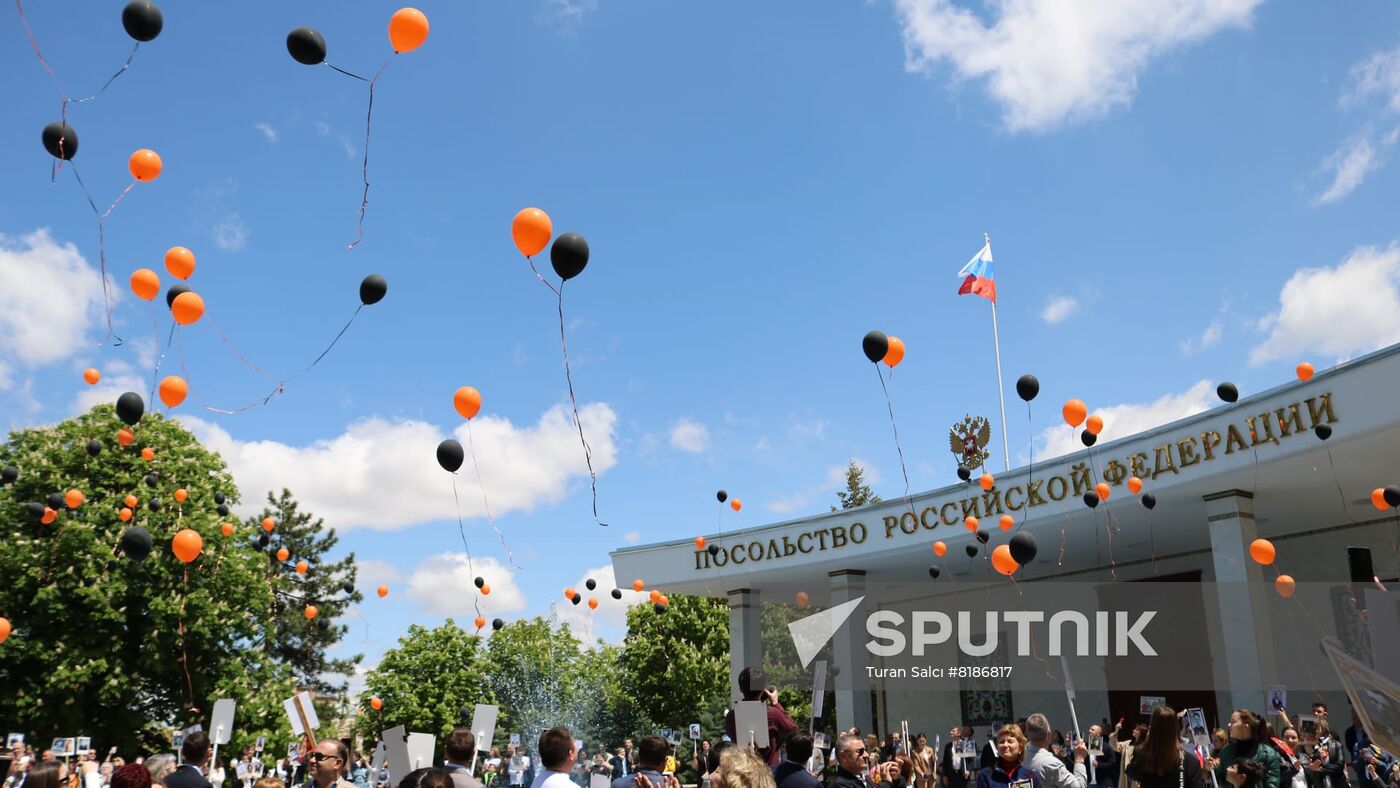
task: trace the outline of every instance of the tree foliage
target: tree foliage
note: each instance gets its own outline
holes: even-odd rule
[[[485,652],[479,637],[459,627],[450,618],[440,626],[429,629],[414,623],[400,640],[398,646],[387,651],[376,668],[366,674],[366,693],[361,696],[354,731],[357,736],[377,740],[383,728],[403,725],[410,731],[432,733],[441,739],[457,726],[468,724],[475,704],[485,702],[486,670]],[[381,698],[383,708],[376,712],[370,704],[373,697]]]
[[[881,498],[873,492],[864,479],[864,469],[851,459],[846,472],[846,488],[836,492],[840,506],[832,506],[831,511],[843,510],[880,502]]]
[[[679,728],[700,721],[703,730],[714,731],[721,727],[730,696],[730,677],[727,603],[723,599],[674,594],[665,613],[657,613],[650,604],[634,606],[627,612],[628,631],[621,650],[624,687],[651,721],[661,727]]]

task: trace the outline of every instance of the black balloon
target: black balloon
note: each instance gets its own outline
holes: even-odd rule
[[[1222,383],[1217,386],[1217,394],[1220,399],[1227,403],[1233,403],[1237,401],[1239,397],[1239,393],[1237,388],[1234,384],[1227,381]]]
[[[587,265],[589,258],[589,247],[585,239],[579,234],[570,232],[562,234],[555,239],[550,250],[551,263],[555,271],[562,279],[567,281],[579,275]]]
[[[149,474],[145,477],[144,481],[147,486],[151,488],[155,488],[158,483],[158,477],[154,474]]]
[[[1400,507],[1400,487],[1389,485],[1383,488],[1383,498],[1390,507]]]
[[[654,604],[654,611],[659,614],[667,612],[667,606],[662,603],[658,602]]]
[[[30,502],[25,505],[25,510],[37,519],[42,519],[45,514],[45,504],[38,502]]]
[[[52,493],[47,498],[47,506],[57,511],[66,507],[64,495],[63,493]]]
[[[125,392],[118,399],[116,405],[116,413],[120,420],[130,426],[137,425],[144,413],[144,401],[140,395],[134,392]]]
[[[977,555],[979,550],[978,545],[974,544],[969,544],[965,546],[965,551],[967,555],[971,558]]]
[[[1315,435],[1321,440],[1326,440],[1331,437],[1333,430],[1329,425],[1323,424],[1319,424],[1314,429]]]
[[[485,584],[485,581],[483,577],[478,576],[474,578],[474,585],[479,589],[483,588]]]
[[[989,532],[983,531],[978,531],[975,536],[976,540],[980,543],[985,545],[989,542],[990,536]]]
[[[1100,499],[1097,493],[1091,491],[1083,494],[1083,500],[1086,506],[1090,508],[1095,508],[1099,505]]]
[[[492,623],[493,630],[501,630],[505,625],[504,619],[499,618],[495,618]]]
[[[354,590],[354,585],[351,581],[346,581],[342,586],[344,593],[349,594],[353,594]]]
[[[453,439],[448,439],[441,442],[437,448],[436,453],[437,460],[442,467],[449,472],[455,473],[462,465],[464,461],[464,451],[459,442]]]
[[[152,511],[160,511],[162,505],[159,497],[153,497],[148,500],[148,508]]]
[[[216,512],[222,517],[227,517],[230,511],[229,506],[222,504],[216,507]]]
[[[1013,559],[1019,564],[1024,565],[1029,564],[1037,556],[1038,548],[1034,535],[1027,531],[1018,531],[1011,539],[1009,543],[1009,550]]]
[[[98,440],[92,439],[87,442],[86,449],[87,453],[91,456],[98,456],[101,452],[103,448],[103,444]]]
[[[64,160],[70,160],[75,156],[78,149],[78,138],[75,131],[72,127],[60,122],[53,122],[45,126],[40,137],[44,148],[53,157]]]
[[[727,500],[728,496],[727,491],[720,489],[722,490],[717,491],[716,496],[718,502],[723,503]]]
[[[0,484],[10,484],[17,480],[19,473],[17,467],[11,465],[0,469]]]
[[[1149,493],[1142,495],[1141,500],[1142,504],[1146,509],[1151,510],[1155,508],[1156,502],[1155,495]]]
[[[887,355],[889,346],[887,334],[877,330],[872,330],[865,335],[862,340],[862,349],[867,359],[874,363],[880,362]]]
[[[387,293],[387,281],[382,275],[372,274],[362,280],[359,292],[362,305],[374,305],[384,298]]]
[[[129,36],[139,42],[148,42],[154,39],[161,33],[163,26],[163,16],[158,6],[148,0],[132,0],[124,9],[122,13],[122,25]]]
[[[309,27],[299,27],[292,30],[287,36],[286,45],[289,53],[297,62],[307,65],[317,65],[325,61],[327,53],[325,40],[319,32]]]
[[[941,574],[940,568],[936,566],[930,566],[928,570],[929,574],[932,579],[938,579]]]
[[[221,492],[215,492],[214,499],[215,503],[221,505],[225,504],[226,499],[225,495]]]
[[[1016,389],[1018,396],[1026,402],[1030,402],[1038,395],[1040,388],[1040,384],[1035,375],[1027,374],[1022,376],[1017,380]]]
[[[192,291],[190,287],[182,283],[178,283],[171,286],[167,291],[166,295],[167,307],[172,309],[175,298],[184,293]]]
[[[611,595],[614,599],[619,600],[622,598],[622,593],[621,589],[615,588],[611,591]]]
[[[591,591],[596,589],[597,585],[596,581],[592,578],[588,578],[585,582],[586,588]]]
[[[152,536],[144,526],[136,525],[127,528],[123,533],[120,539],[120,547],[126,556],[138,562],[144,561],[150,554],[153,543]]]
[[[707,551],[712,558],[718,555],[719,551],[719,547],[714,544],[709,544],[707,547]]]
[[[957,469],[957,475],[960,480],[965,481],[969,481],[971,476],[971,469],[965,466],[960,465]]]
[[[582,596],[576,591],[570,600],[574,606],[578,605],[582,600]]]
[[[267,547],[270,541],[269,535],[265,533],[259,535],[258,542],[259,548],[263,548]]]
[[[1087,447],[1091,447],[1096,443],[1097,435],[1085,429],[1081,434],[1081,442]]]

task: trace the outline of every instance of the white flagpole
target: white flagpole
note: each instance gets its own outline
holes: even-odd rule
[[[1004,469],[1009,472],[1009,442],[1006,429],[1007,421],[1005,413],[1004,390],[999,347],[999,336],[996,312],[996,302],[993,298],[991,305],[991,311],[993,323],[995,356],[997,371],[998,389],[1005,464]],[[984,240],[990,252],[990,241],[989,234],[984,233]]]

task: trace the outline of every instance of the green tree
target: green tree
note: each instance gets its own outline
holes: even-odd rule
[[[98,747],[115,745],[128,752],[166,742],[169,726],[206,723],[214,698],[231,696],[244,711],[268,705],[268,694],[287,688],[290,675],[274,656],[249,646],[260,639],[273,596],[264,576],[266,560],[249,534],[226,539],[221,533],[215,495],[236,501],[237,489],[221,459],[202,447],[182,426],[150,413],[135,427],[136,441],[122,448],[113,440],[122,426],[111,405],[101,405],[85,414],[51,426],[17,430],[0,449],[0,464],[18,467],[19,478],[0,493],[0,578],[0,611],[15,627],[0,653],[0,716],[35,740],[62,735],[89,735]],[[52,524],[44,525],[24,507],[70,489],[80,490],[87,500],[77,509],[63,508]],[[148,528],[155,546],[144,563],[114,553],[128,525]],[[200,533],[204,550],[191,564],[180,564],[169,547],[174,534],[185,527]],[[130,524],[117,518],[128,494],[139,499]],[[103,444],[96,457],[86,451],[93,439]],[[153,461],[142,460],[141,449],[154,449]],[[183,504],[175,499],[177,488],[188,493]]]
[[[881,498],[873,492],[864,480],[864,469],[853,460],[851,460],[846,471],[846,489],[836,492],[840,506],[831,506],[831,512],[854,508],[868,504],[881,502]]]
[[[633,606],[627,613],[628,629],[621,651],[624,687],[649,720],[662,727],[678,728],[698,721],[707,732],[719,729],[729,703],[730,677],[727,603],[723,599],[674,594],[666,611],[658,614],[650,604]]]
[[[567,626],[557,626],[541,616],[531,619],[515,621],[492,633],[486,648],[488,692],[500,708],[499,724],[503,733],[520,732],[523,740],[532,750],[540,730],[557,725],[566,725],[581,739],[592,733],[584,725],[600,696],[584,685],[580,644]]]
[[[413,624],[395,647],[386,652],[377,667],[366,674],[367,691],[359,700],[359,712],[353,729],[357,736],[376,740],[384,728],[403,725],[410,731],[432,733],[441,739],[459,725],[469,724],[474,705],[486,701],[486,660],[480,637],[458,627],[451,618],[433,630]],[[382,702],[382,710],[374,711],[370,699],[378,696]]]

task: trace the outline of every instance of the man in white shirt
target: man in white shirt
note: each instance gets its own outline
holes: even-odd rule
[[[571,731],[567,727],[559,726],[546,730],[541,734],[537,751],[543,770],[539,772],[532,783],[531,788],[577,788],[570,777],[577,756]]]
[[[1049,749],[1052,728],[1044,714],[1035,713],[1028,717],[1026,734],[1029,744],[1022,764],[1036,773],[1042,788],[1087,788],[1088,778],[1086,763],[1087,749],[1082,740],[1077,740],[1073,749],[1074,771],[1070,771]]]

